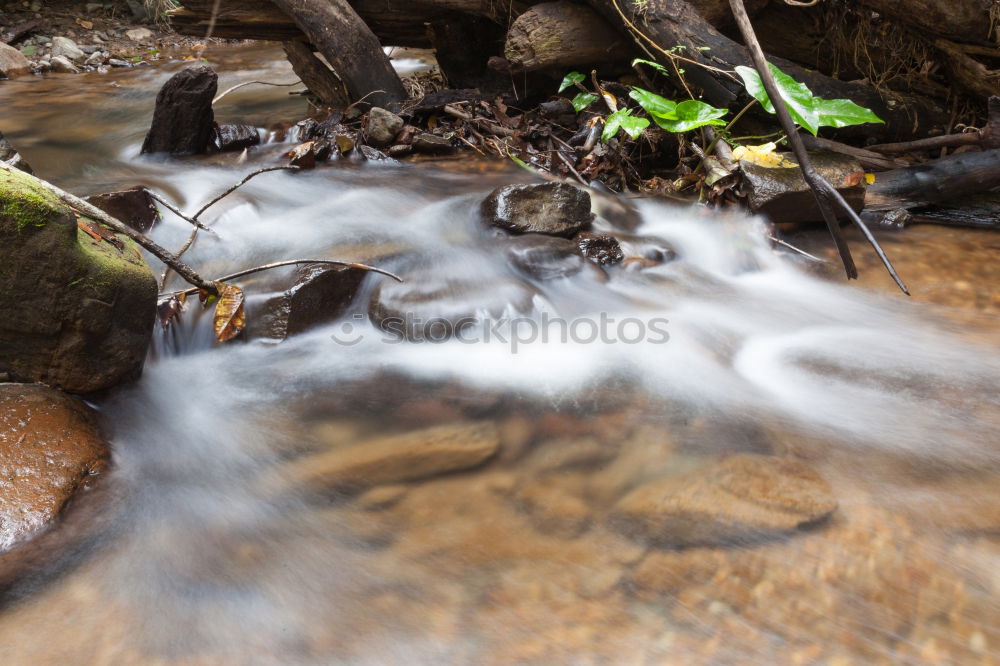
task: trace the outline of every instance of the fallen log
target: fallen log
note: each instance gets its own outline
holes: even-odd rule
[[[865,197],[865,210],[891,210],[901,208],[913,208],[982,193],[1000,187],[1000,148],[978,152],[964,152],[914,166],[897,169],[877,174],[875,182],[868,187]]]
[[[432,47],[424,24],[445,20],[458,13],[481,17],[502,26],[508,25],[511,19],[524,11],[534,0],[495,2],[488,0],[351,0],[350,4],[361,18],[385,45],[425,48]],[[302,37],[303,33],[294,20],[271,0],[219,0],[212,33],[216,37],[240,39],[274,40],[283,41]],[[181,34],[204,37],[212,20],[213,7],[217,0],[180,0],[181,7],[170,12],[171,25]]]
[[[629,59],[636,51],[632,41],[588,7],[562,0],[535,5],[516,18],[508,31],[503,53],[513,71],[533,71],[552,68],[566,68]]]
[[[346,0],[274,0],[274,4],[290,16],[313,45],[326,59],[346,86],[349,97],[353,103],[363,100],[370,105],[385,107],[406,99],[407,93],[377,38]]]

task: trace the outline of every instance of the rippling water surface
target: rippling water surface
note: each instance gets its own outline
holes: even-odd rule
[[[370,274],[342,319],[286,340],[212,345],[208,319],[193,304],[179,326],[158,335],[142,381],[98,404],[114,445],[115,468],[104,482],[119,498],[108,504],[115,528],[72,568],[0,615],[0,660],[4,663],[376,664],[425,663],[828,664],[907,663],[990,664],[1000,662],[1000,352],[996,343],[996,240],[987,233],[919,228],[886,240],[916,298],[851,286],[772,248],[753,220],[637,200],[634,213],[599,195],[597,227],[621,232],[629,265],[542,282],[512,267],[503,243],[478,222],[478,202],[498,184],[528,181],[528,174],[475,164],[385,166],[344,162],[309,172],[263,174],[205,215],[218,237],[201,236],[185,260],[213,277],[274,260],[310,258],[364,261],[395,271],[412,286],[483,317],[516,319],[517,326],[469,328],[465,340],[402,342],[371,324],[368,303],[389,288],[387,278]],[[244,87],[216,107],[219,121],[255,123],[271,140],[241,162],[236,154],[169,161],[137,157],[156,91],[179,64],[146,69],[0,83],[1,128],[43,177],[82,194],[137,183],[159,190],[190,212],[253,169],[278,162],[284,127],[308,113],[304,101],[281,88]],[[831,517],[779,538],[692,545],[651,544],[615,524],[615,507],[632,489],[669,479],[697,478],[733,454],[803,461],[825,478],[839,506]],[[336,483],[336,461],[406,432],[434,443],[456,435],[465,445],[500,448],[490,459],[442,475],[350,491]],[[294,80],[278,49],[255,47],[210,53],[220,70],[220,90],[247,79]],[[246,279],[252,319],[264,296],[290,285],[291,268]],[[180,247],[190,228],[168,214],[152,235],[165,247]],[[611,319],[612,339],[589,341],[585,323]],[[724,489],[716,496],[718,515],[737,513],[739,499]],[[889,280],[869,264],[865,284],[884,287]],[[800,240],[816,250],[822,236]]]

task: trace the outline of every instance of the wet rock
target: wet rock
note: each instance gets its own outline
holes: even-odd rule
[[[84,403],[61,392],[47,387],[27,384],[0,384],[0,552],[54,520],[74,494],[90,485],[107,464],[108,452],[107,444],[98,433],[93,413]]]
[[[586,261],[579,253],[575,244],[567,239],[537,234],[518,235],[505,240],[505,250],[510,261],[517,267],[536,279],[545,280],[561,278],[574,275],[586,267]]]
[[[367,272],[347,267],[317,264],[299,267],[295,272],[295,285],[279,295],[268,298],[260,305],[248,304],[249,327],[248,332],[249,338],[267,338],[281,340],[319,325],[333,321],[342,315],[355,296]]]
[[[141,153],[200,154],[205,152],[210,143],[214,129],[214,116],[211,104],[217,90],[217,74],[208,66],[198,66],[181,70],[167,81],[158,93],[151,126],[142,147]]]
[[[542,532],[568,538],[572,538],[583,532],[589,524],[592,512],[583,500],[555,487],[541,483],[531,483],[516,492],[514,498],[518,508],[530,516],[532,520]]]
[[[131,67],[131,63],[127,61],[120,59],[114,58],[108,59],[108,64],[113,67],[124,68]]]
[[[142,42],[151,40],[153,37],[153,32],[146,28],[140,27],[127,30],[124,32],[125,37],[134,42]]]
[[[535,293],[526,284],[497,275],[488,280],[473,276],[453,277],[444,274],[448,267],[441,266],[401,271],[404,283],[384,279],[377,285],[369,304],[369,318],[377,325],[393,337],[415,341],[443,341],[463,330],[483,321],[485,314],[496,318],[509,309],[519,312],[530,311]]]
[[[477,467],[496,454],[500,445],[499,433],[491,421],[452,424],[375,439],[308,457],[293,464],[286,476],[294,484],[316,489],[348,489],[409,481]]]
[[[103,63],[105,58],[105,54],[101,51],[97,50],[90,55],[86,60],[84,64],[90,66],[95,67]]]
[[[481,213],[487,223],[517,233],[539,233],[557,236],[571,237],[591,223],[592,217],[589,193],[569,184],[548,182],[540,184],[502,186],[493,191],[481,204]]]
[[[78,215],[20,171],[0,171],[0,313],[0,371],[15,381],[42,382],[73,392],[83,393],[108,388],[140,373],[151,336],[157,295],[156,281],[136,245],[126,237],[109,235],[118,242],[98,241],[78,228]],[[82,225],[97,224],[80,217]]]
[[[61,55],[51,57],[50,66],[52,70],[58,73],[68,73],[72,74],[79,73],[80,70],[67,58]]]
[[[752,542],[785,534],[829,516],[838,506],[827,483],[809,466],[794,460],[769,456],[737,455],[711,466],[680,477],[655,481],[638,487],[630,492],[616,504],[610,517],[611,524],[629,536],[643,539],[657,545],[677,547]]]
[[[377,146],[388,146],[404,126],[404,120],[396,114],[379,107],[374,107],[369,111],[367,123],[367,135],[371,144]]]
[[[746,161],[739,162],[743,172],[748,204],[754,212],[765,215],[775,222],[821,222],[823,218],[811,190],[805,181],[799,168],[770,168]],[[834,186],[855,211],[859,211],[864,207],[865,189],[864,170],[855,158],[832,152],[809,153],[814,167],[830,184]]]
[[[427,133],[421,133],[415,135],[412,140],[412,148],[414,152],[429,154],[449,154],[455,152],[455,148],[448,139]]]
[[[160,219],[159,214],[155,201],[144,187],[138,186],[129,189],[98,194],[87,197],[87,201],[106,213],[142,233],[146,233]]]
[[[30,166],[24,158],[15,150],[13,146],[4,136],[0,131],[0,161],[14,168],[16,168],[29,174],[33,172]]]
[[[373,161],[382,162],[386,165],[398,165],[399,162],[378,150],[370,146],[363,144],[359,146],[359,152],[364,159],[368,161]]]
[[[58,36],[52,39],[51,53],[54,58],[62,56],[73,62],[85,60],[86,55],[78,46],[74,41],[66,37]]]
[[[31,69],[31,65],[25,56],[17,49],[6,44],[0,43],[0,78],[7,78],[12,79],[28,73]]]
[[[619,263],[624,260],[624,253],[618,240],[613,236],[606,234],[599,234],[588,232],[583,232],[576,235],[573,240],[586,258],[600,265],[605,265]]]
[[[222,152],[242,150],[260,143],[260,136],[255,126],[243,124],[222,124],[216,126],[213,138],[213,144],[216,150]]]

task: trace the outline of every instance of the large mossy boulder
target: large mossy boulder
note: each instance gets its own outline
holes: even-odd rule
[[[15,170],[0,170],[0,314],[0,381],[41,382],[72,392],[86,393],[108,388],[140,374],[152,333],[157,291],[155,278],[133,241],[98,227],[97,223],[78,215],[30,177]],[[91,230],[91,234],[78,227],[78,222]]]

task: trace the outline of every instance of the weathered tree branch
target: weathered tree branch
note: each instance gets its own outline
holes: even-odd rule
[[[801,168],[805,180],[812,190],[842,259],[848,278],[856,278],[858,273],[846,241],[841,231],[834,208],[838,208],[857,225],[873,247],[897,285],[904,293],[910,294],[877,241],[840,193],[815,171],[786,105],[782,97],[754,32],[742,0],[730,0],[730,4],[740,30],[764,86]]]

